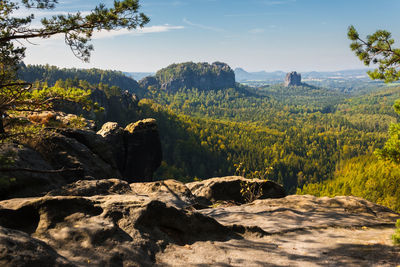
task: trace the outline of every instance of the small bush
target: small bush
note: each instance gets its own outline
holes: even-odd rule
[[[398,219],[396,223],[396,232],[392,235],[392,239],[395,245],[400,245],[400,219]]]

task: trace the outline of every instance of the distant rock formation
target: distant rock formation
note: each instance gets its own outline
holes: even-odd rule
[[[156,78],[160,84],[160,88],[167,91],[176,92],[177,90],[186,88],[189,89],[196,88],[200,90],[216,90],[235,87],[235,76],[234,72],[227,64],[219,62],[215,62],[211,64],[205,63],[200,63],[186,62],[188,63],[173,64],[163,69],[159,70],[156,74]]]
[[[301,74],[299,74],[295,71],[289,73],[287,73],[285,79],[284,84],[286,87],[293,86],[300,86],[302,84],[301,81]]]

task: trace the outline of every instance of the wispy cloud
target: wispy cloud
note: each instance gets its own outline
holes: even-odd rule
[[[265,12],[261,13],[242,13],[232,14],[228,14],[222,15],[225,17],[255,17],[260,16],[277,15],[286,15],[291,14],[288,12]]]
[[[253,34],[258,34],[266,32],[265,31],[265,29],[261,28],[253,28],[255,29],[251,29],[249,32]]]
[[[271,6],[276,5],[282,5],[292,3],[297,1],[295,0],[263,0],[262,2],[263,4]]]
[[[208,30],[218,32],[224,32],[225,30],[220,28],[209,26],[208,26],[201,24],[194,23],[190,21],[185,18],[184,17],[183,22],[191,26],[199,28],[206,30]]]
[[[129,36],[127,35],[136,36],[154,33],[159,33],[171,31],[176,30],[180,30],[186,28],[183,26],[174,26],[165,24],[167,25],[158,25],[130,30],[125,29],[115,30],[108,31],[104,30],[93,33],[92,39],[97,39],[95,40],[113,38],[119,36]],[[64,34],[56,34],[49,39],[43,40],[39,38],[35,38],[30,44],[35,44],[50,43],[54,41],[64,40]]]
[[[140,35],[153,33],[157,33],[166,32],[174,30],[180,30],[186,28],[183,26],[174,26],[166,24],[167,25],[158,25],[147,27],[131,30],[124,29],[108,31],[102,31],[94,33],[93,39],[100,39],[111,38],[116,36],[129,35]]]
[[[145,2],[141,5],[145,7],[158,6],[171,6],[175,7],[180,6],[184,6],[189,4],[183,1],[176,0],[172,1],[168,1],[164,0],[164,1],[150,3],[146,2]]]

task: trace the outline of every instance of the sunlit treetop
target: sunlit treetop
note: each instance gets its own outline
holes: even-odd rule
[[[350,47],[364,64],[368,66],[371,64],[377,64],[379,68],[368,72],[369,76],[373,79],[383,80],[386,82],[391,82],[399,80],[400,76],[400,49],[393,47],[395,42],[390,32],[383,30],[379,30],[372,34],[367,36],[365,40],[361,38],[353,25],[348,28],[348,37],[352,42]]]

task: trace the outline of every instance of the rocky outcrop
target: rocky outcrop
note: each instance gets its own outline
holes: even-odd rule
[[[120,177],[119,172],[114,168],[115,162],[110,154],[111,146],[98,135],[95,132],[75,129],[62,130],[48,131],[43,135],[26,141],[27,145],[39,153],[43,159],[51,165],[53,170],[66,169],[78,169],[82,171],[72,172],[61,172],[60,174],[64,179],[68,183],[83,179],[101,179],[113,177]]]
[[[162,157],[161,146],[156,123],[154,119],[149,119],[130,124],[125,129],[121,128],[115,123],[106,123],[98,134],[89,130],[62,128],[44,130],[42,134],[32,138],[28,138],[21,144],[1,144],[0,155],[10,162],[4,166],[12,170],[0,174],[3,183],[0,192],[0,199],[15,197],[42,195],[51,190],[59,188],[63,185],[84,179],[85,180],[116,178],[121,178],[130,182],[145,181],[151,181],[154,172],[160,166]]]
[[[101,130],[97,134],[103,137],[111,147],[111,150],[116,160],[118,169],[124,179],[130,182],[135,182],[152,181],[152,176],[155,171],[161,164],[162,156],[161,145],[157,125],[155,119],[146,119],[127,125],[125,129],[120,128],[117,123],[108,123],[104,124]]]
[[[33,238],[27,233],[2,227],[0,225],[0,266],[8,267],[17,266],[25,267],[36,266],[51,267],[55,266],[71,267],[76,266],[60,255],[52,248],[44,242],[37,239]]]
[[[239,206],[226,207],[222,206],[197,211],[213,218],[226,227],[231,227],[242,236],[242,240],[233,238],[226,241],[197,242],[189,246],[182,247],[172,243],[167,246],[163,252],[156,255],[156,263],[165,266],[207,266],[211,265],[224,266],[368,266],[397,266],[399,262],[400,248],[393,246],[390,236],[394,233],[393,223],[400,216],[386,208],[355,197],[318,198],[311,196],[304,196],[295,195],[277,199],[256,200],[252,203]]]
[[[195,196],[207,199],[212,202],[223,201],[233,201],[237,203],[246,203],[248,200],[245,193],[241,190],[246,187],[251,187],[254,193],[259,199],[272,198],[281,198],[286,196],[285,190],[279,185],[271,181],[256,179],[248,179],[238,176],[228,176],[226,177],[219,177],[186,184],[186,185],[192,192]]]
[[[228,227],[222,225],[210,217],[194,212],[178,209],[144,195],[137,195],[129,193],[123,195],[115,194],[88,197],[74,196],[56,196],[31,199],[13,199],[0,202],[0,225],[26,237],[31,242],[50,245],[55,251],[53,259],[59,254],[75,265],[94,266],[148,266],[154,264],[155,254],[161,251],[168,244],[172,243],[180,245],[190,244],[203,240],[218,240],[222,241],[238,235]],[[5,239],[9,237],[0,234],[0,251],[11,250]],[[12,265],[12,259],[5,254],[0,260],[7,266]],[[32,238],[27,237],[28,233]]]
[[[161,89],[173,92],[185,88],[189,89],[196,88],[200,90],[216,90],[235,87],[235,76],[234,72],[227,64],[219,62],[215,62],[211,64],[205,63],[200,63],[186,62],[188,63],[174,64],[160,70],[156,73],[156,77],[160,85]]]
[[[133,193],[128,183],[125,181],[117,179],[104,179],[102,180],[81,180],[71,184],[66,185],[59,189],[53,190],[48,193],[47,192],[47,196],[91,196],[100,195],[123,194],[128,194]]]
[[[195,198],[185,185],[173,180],[131,184],[115,179],[96,181],[80,181],[64,187],[58,191],[53,191],[44,197],[12,199],[0,201],[0,265],[5,266],[202,266],[208,265],[251,266],[279,265],[284,266],[338,265],[343,266],[397,266],[400,249],[390,245],[390,234],[399,215],[386,208],[356,197],[317,198],[312,196],[288,196],[283,198],[257,200],[248,204],[229,206],[214,206],[200,210],[193,210]],[[180,198],[189,205],[180,205],[175,198]]]
[[[285,78],[284,85],[285,86],[287,87],[292,86],[298,86],[302,85],[301,80],[301,74],[296,73],[298,72],[292,71],[294,72],[287,73]]]
[[[89,110],[84,110],[80,104],[73,102],[62,101],[55,106],[56,110],[69,114],[73,114],[85,117],[94,120],[102,122],[112,121],[116,121],[116,120],[127,123],[133,119],[138,111],[138,102],[139,100],[136,94],[133,94],[128,91],[122,91],[120,95],[108,95],[103,91],[99,89],[94,89],[89,97],[92,102],[99,104],[97,105],[103,109],[100,111]]]
[[[158,88],[159,86],[159,81],[155,78],[157,77],[151,76],[147,76],[139,81],[139,85],[143,88],[147,90],[150,86]]]
[[[2,182],[0,192],[0,199],[4,199],[13,197],[32,196],[54,189],[66,183],[63,178],[59,173],[47,173],[27,172],[21,171],[6,172],[1,170],[0,174],[0,178]],[[40,170],[44,171],[49,170],[53,170],[53,166],[42,157],[40,153],[31,148],[13,143],[8,144],[6,143],[2,143],[0,151],[0,157],[9,162],[2,165],[3,168],[23,169],[23,168]]]
[[[78,127],[82,129],[93,130],[96,128],[95,121],[91,120],[85,118],[74,114],[68,114],[64,112],[58,111],[43,111],[41,112],[30,112],[26,118],[32,123],[36,124],[38,123],[46,126],[53,125],[58,125],[61,127],[65,127],[74,128]]]
[[[212,203],[202,198],[199,198],[193,195],[191,191],[184,184],[180,182],[175,180],[170,179],[168,180],[158,181],[154,182],[142,183],[133,183],[130,185],[132,190],[135,194],[143,195],[147,195],[152,199],[160,201],[168,205],[173,206],[178,208],[191,209],[208,208]]]

